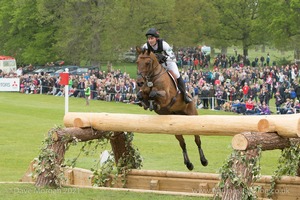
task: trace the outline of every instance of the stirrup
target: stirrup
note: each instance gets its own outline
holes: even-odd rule
[[[186,104],[193,102],[192,101],[192,100],[189,96],[185,95],[184,100]]]

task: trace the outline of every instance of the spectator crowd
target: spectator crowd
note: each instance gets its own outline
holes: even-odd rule
[[[298,113],[300,108],[300,90],[299,81],[300,73],[298,64],[293,64],[281,66],[277,66],[275,62],[271,63],[269,53],[266,57],[256,58],[252,62],[240,55],[228,56],[223,54],[217,56],[213,59],[196,49],[182,49],[176,52],[178,65],[183,79],[186,83],[187,90],[195,100],[197,108],[221,110],[247,115],[269,115],[273,109],[278,114],[289,114]],[[69,75],[69,97],[86,98],[86,88],[89,87],[89,99],[130,103],[138,103],[136,95],[138,91],[135,79],[131,78],[129,74],[120,70],[100,71],[90,70],[86,73],[81,75]],[[20,77],[20,92],[26,94],[45,94],[59,96],[64,96],[64,88],[60,83],[60,77],[42,73],[38,74],[30,75],[22,73],[22,67],[12,74],[7,74],[1,73],[0,77]],[[274,104],[270,106],[270,99],[274,99]]]

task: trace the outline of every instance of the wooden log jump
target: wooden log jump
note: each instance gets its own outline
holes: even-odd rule
[[[82,128],[87,127],[91,127],[98,130],[107,131],[122,131],[144,133],[158,133],[178,135],[206,135],[233,136],[236,134],[243,132],[259,132],[263,131],[268,132],[275,132],[279,135],[285,137],[294,138],[300,136],[300,114],[286,115],[243,116],[213,115],[192,116],[172,115],[147,115],[100,113],[90,113],[70,112],[65,115],[63,120],[66,127],[78,127]]]
[[[300,122],[300,118],[298,114],[289,116],[286,119],[286,116],[278,115],[266,118],[260,120],[258,124],[258,131],[261,132],[275,132],[280,133],[281,136],[285,137],[289,137],[293,135],[293,133],[295,137],[300,136],[299,130]]]
[[[299,143],[300,142],[300,138],[288,138],[277,135],[279,134],[274,133],[254,132],[242,132],[244,133],[236,134],[232,139],[232,148],[236,150],[243,150],[241,151],[247,150],[251,150],[257,148],[257,146],[260,146],[263,151],[267,150],[282,149],[287,148],[291,146],[291,141],[297,142]]]
[[[250,159],[257,157],[257,146],[261,145],[262,150],[282,149],[291,146],[290,140],[300,140],[300,115],[296,114],[292,115],[288,115],[246,116],[211,115],[193,116],[171,115],[145,115],[123,114],[101,113],[77,113],[67,113],[64,117],[64,124],[66,128],[58,130],[52,134],[52,140],[55,142],[47,147],[58,154],[56,162],[57,169],[61,166],[65,151],[65,144],[76,138],[82,141],[86,141],[103,137],[108,133],[114,132],[116,138],[110,138],[115,157],[121,157],[126,150],[124,140],[124,132],[147,133],[161,134],[204,135],[234,136],[232,140],[232,147],[237,150],[241,151]],[[128,176],[126,187],[130,188],[171,191],[191,193],[199,191],[211,196],[215,186],[219,180],[218,175],[213,175],[200,173],[183,173],[155,171],[137,171],[133,170]],[[252,170],[238,159],[232,167],[236,174],[241,176],[246,185],[252,185]],[[242,197],[243,186],[236,187],[228,177],[225,182],[227,190],[222,191],[222,199],[231,199],[235,196]],[[43,159],[43,163],[45,171],[38,176],[36,180],[36,186],[40,186],[51,185],[57,174],[53,174],[53,176],[48,176],[49,172],[46,167],[47,161]],[[76,185],[77,181],[74,169],[69,169],[64,173],[68,181],[64,184]],[[299,183],[299,178],[294,189],[293,184],[284,186],[295,191],[290,197],[294,198],[300,188]],[[84,169],[84,174],[89,175],[83,180],[83,185],[90,184],[93,177],[89,171]],[[122,188],[121,181],[114,186]],[[83,179],[81,171],[78,179]],[[269,183],[263,187],[269,188]],[[274,194],[278,199],[283,198]],[[261,198],[266,196],[262,193]],[[259,180],[256,184],[260,184]],[[188,191],[183,189],[188,188]]]

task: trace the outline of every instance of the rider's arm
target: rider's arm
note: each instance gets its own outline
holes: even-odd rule
[[[167,55],[168,59],[168,60],[172,60],[176,61],[176,57],[172,49],[172,48],[167,42],[163,41],[163,49]]]

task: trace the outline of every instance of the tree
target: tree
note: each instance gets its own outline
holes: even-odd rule
[[[11,9],[13,8],[13,1],[9,0],[4,0],[1,2],[0,13],[0,26],[2,30],[1,32],[0,30],[0,44],[1,54],[8,55],[14,55],[14,52],[11,52],[9,47],[7,46],[7,42],[12,35],[10,32],[10,31],[12,24],[10,21],[11,21],[12,15]]]
[[[176,0],[172,17],[172,26],[173,30],[172,35],[172,41],[174,41],[174,45],[180,47],[196,46],[205,44],[208,45],[212,43],[213,38],[211,37],[217,30],[218,13],[212,6],[209,1],[202,0],[198,1],[188,0],[182,3],[182,1]]]
[[[283,50],[293,48],[295,49],[295,57],[299,59],[300,55],[299,44],[299,18],[300,6],[299,0],[214,0],[210,1],[200,0],[196,1],[190,0],[183,1],[175,0],[120,0],[116,1],[106,0],[31,0],[2,0],[0,10],[0,25],[3,31],[0,32],[0,53],[16,57],[18,63],[44,64],[51,61],[64,60],[66,64],[87,65],[99,65],[108,61],[117,61],[120,54],[135,46],[142,45],[145,41],[145,32],[152,27],[157,28],[163,38],[176,47],[183,47],[205,45],[225,49],[229,46],[243,46],[243,56],[247,56],[249,47],[257,44],[272,45]]]
[[[53,54],[51,54],[51,44],[53,43],[53,39],[52,35],[54,30],[52,26],[45,26],[39,21],[40,17],[37,8],[37,1],[35,0],[30,1],[24,0],[18,0],[10,1],[4,0],[4,1],[1,7],[1,27],[4,27],[6,31],[0,33],[0,35],[3,40],[3,42],[0,48],[4,49],[6,54],[16,57],[18,63],[34,63],[45,62],[48,60],[53,58]]]
[[[300,4],[299,0],[260,0],[259,5],[260,5],[259,12],[261,18],[265,23],[265,28],[266,34],[270,36],[270,39],[273,43],[275,47],[279,49],[284,50],[291,48],[293,48],[295,52],[295,59],[300,59]]]
[[[217,46],[229,45],[229,44],[233,45],[242,46],[244,58],[248,55],[248,49],[254,44],[262,41],[255,36],[259,35],[256,33],[262,31],[257,27],[258,17],[257,12],[258,14],[258,0],[225,0],[227,1],[219,0],[213,0],[213,5],[218,9],[220,17],[220,28],[218,33],[215,37],[219,39],[219,42],[215,42]]]

